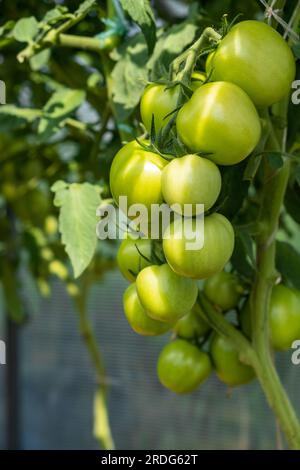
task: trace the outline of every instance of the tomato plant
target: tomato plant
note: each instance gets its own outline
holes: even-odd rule
[[[161,352],[158,361],[158,375],[162,384],[169,389],[179,394],[188,393],[196,389],[201,383],[205,381],[210,374],[212,369],[211,362],[208,355],[200,350],[195,346],[181,339],[178,339],[165,346],[165,347]]]
[[[300,424],[273,362],[273,349],[286,350],[299,335],[300,252],[299,239],[299,168],[300,124],[295,77],[299,78],[299,28],[300,6],[298,1],[202,1],[186,7],[181,17],[173,2],[143,2],[124,0],[61,2],[50,9],[49,2],[32,1],[15,6],[13,2],[2,2],[0,32],[1,66],[0,99],[0,279],[6,310],[13,321],[23,324],[30,310],[23,300],[19,280],[32,278],[42,296],[51,295],[53,276],[63,282],[79,313],[81,334],[88,349],[97,379],[94,433],[104,448],[114,448],[107,415],[108,383],[102,357],[87,312],[89,290],[117,261],[122,274],[131,283],[124,295],[124,311],[131,327],[142,335],[156,335],[171,330],[179,337],[164,348],[159,359],[158,372],[161,382],[170,390],[180,393],[192,391],[209,375],[212,366],[207,352],[209,348],[218,377],[230,386],[242,384],[256,376],[291,449],[300,449]],[[168,230],[155,241],[145,239],[133,240],[130,236],[120,244],[101,235],[115,233],[116,219],[107,232],[99,230],[105,207],[115,213],[122,196],[127,198],[127,205],[143,204],[149,213],[154,204],[177,205]],[[236,328],[241,301],[245,293],[251,300],[253,327]],[[193,204],[192,218],[182,213],[184,204]],[[197,224],[202,215],[204,222],[204,238]],[[195,210],[196,204],[205,204],[204,215]],[[3,81],[6,88],[7,104],[3,104]],[[240,21],[238,13],[243,13],[246,21]],[[131,218],[122,227],[130,226]]]

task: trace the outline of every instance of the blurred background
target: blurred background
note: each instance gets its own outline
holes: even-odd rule
[[[37,26],[31,21],[28,33],[14,28],[19,19],[34,16],[40,21],[50,9],[55,12],[42,23],[55,28],[80,6],[78,1],[0,0],[0,79],[6,83],[7,106],[0,107],[0,339],[6,342],[6,365],[0,365],[0,449],[96,449],[100,447],[93,435],[93,400],[97,385],[90,357],[78,329],[79,317],[76,306],[83,280],[74,281],[72,270],[57,229],[58,212],[53,203],[52,184],[61,179],[71,183],[88,182],[101,188],[103,198],[108,197],[108,172],[111,161],[122,140],[132,139],[138,132],[138,114],[137,107],[142,89],[138,80],[140,72],[148,65],[144,40],[133,25],[126,37],[117,39],[118,51],[104,50],[113,59],[112,67],[108,72],[95,52],[83,52],[75,48],[55,47],[23,62],[16,58],[30,42],[30,34]],[[282,446],[275,421],[256,382],[230,391],[213,376],[197,392],[187,396],[176,396],[161,386],[156,375],[157,356],[169,337],[141,338],[131,330],[123,314],[122,297],[126,284],[115,266],[116,244],[100,242],[88,272],[92,279],[86,306],[105,364],[109,389],[108,402],[109,418],[116,447],[122,449],[269,449]],[[215,0],[201,1],[158,0],[152,2],[158,24],[166,30],[172,39],[166,42],[162,33],[155,58],[163,56],[169,61],[193,40],[197,30],[207,24],[219,24],[223,12],[230,12],[231,19],[242,10],[245,18],[262,17],[262,10],[260,1]],[[292,366],[289,353],[276,356],[280,373],[299,414],[300,366]],[[107,2],[98,1],[98,10],[90,12],[70,33],[91,36],[107,32],[107,26],[102,20],[106,13]],[[62,108],[63,112],[51,115],[51,99]],[[106,88],[109,79],[115,99],[113,118],[111,111],[111,92]],[[295,219],[299,216],[299,204],[293,207]],[[152,57],[152,69],[157,64]]]

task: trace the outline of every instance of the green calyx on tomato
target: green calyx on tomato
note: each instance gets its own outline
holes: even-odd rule
[[[180,394],[189,393],[193,391],[202,383],[206,380],[211,373],[212,367],[210,359],[208,355],[192,344],[182,339],[178,339],[166,345],[160,354],[157,367],[159,380],[165,387],[174,392]]]
[[[152,120],[154,117],[154,124],[157,135],[161,129],[167,124],[172,117],[172,112],[175,111],[178,106],[178,102],[180,91],[180,86],[176,85],[172,87],[169,87],[163,84],[153,83],[146,87],[141,99],[140,108],[142,121],[149,134],[151,131]],[[192,73],[191,88],[194,92],[206,79],[206,74],[199,72]]]
[[[283,285],[278,285],[273,287],[270,302],[269,318],[270,338],[271,346],[277,351],[282,351],[290,349],[293,342],[300,338],[300,293],[296,290]],[[243,332],[250,338],[252,334],[251,317],[249,301],[247,302],[243,308],[240,315],[240,321]]]
[[[235,84],[222,81],[205,84],[196,90],[188,102],[182,106],[178,114],[176,124],[179,137],[190,151],[205,154],[207,158],[221,165],[233,165],[245,159],[254,149],[259,141],[261,133],[261,126],[259,117],[255,107],[246,93]]]
[[[256,106],[267,107],[279,101],[289,93],[296,73],[295,59],[289,46],[279,33],[270,26],[260,21],[248,20],[236,24],[222,40],[215,52],[208,56],[206,69],[211,81],[225,81],[233,83],[242,88],[249,96]]]
[[[164,167],[162,174],[162,191],[164,199],[170,206],[175,204],[179,206],[176,212],[183,213],[184,205],[188,204],[192,205],[192,215],[196,215],[204,211],[199,208],[198,212],[195,204],[204,204],[204,210],[207,211],[214,205],[220,193],[222,180],[220,172],[218,168],[214,163],[207,159],[196,155],[187,155],[182,157],[173,159],[168,165]]]
[[[135,284],[131,284],[125,291],[123,298],[124,311],[127,319],[130,325],[135,332],[141,335],[148,336],[154,336],[161,335],[165,333],[170,330],[172,325],[155,320],[149,317],[149,316],[141,304],[138,297]]]
[[[203,290],[205,294],[209,301],[220,308],[225,311],[229,310],[237,306],[240,299],[242,295],[244,290],[240,283],[235,275],[224,271],[219,272],[205,281]]]
[[[207,334],[211,329],[208,323],[203,319],[204,314],[201,315],[202,311],[200,306],[197,302],[192,309],[188,314],[183,317],[174,325],[173,330],[177,335],[179,337],[188,340],[197,339],[201,338]]]
[[[151,260],[152,250],[152,241],[149,239],[139,239],[135,240],[128,237],[123,240],[118,250],[117,256],[117,260],[118,266],[124,278],[130,282],[134,282],[138,273],[144,268],[152,264],[150,260]]]
[[[234,230],[227,218],[220,214],[216,213],[204,218],[204,235],[202,248],[197,248],[199,233],[197,229],[197,220],[186,218],[181,220],[177,219],[171,223],[164,235],[163,244],[164,253],[169,264],[174,271],[180,275],[195,279],[205,279],[221,271],[229,260],[232,254],[234,246]],[[196,242],[193,250],[193,243]]]
[[[242,385],[247,383],[254,379],[255,375],[255,371],[252,367],[241,362],[238,351],[230,340],[221,336],[216,333],[214,333],[211,340],[210,347],[210,353],[212,361],[219,379],[231,387]]]
[[[142,305],[150,317],[156,320],[165,322],[174,323],[180,318],[187,314],[192,308],[196,301],[198,290],[196,282],[191,279],[187,279],[176,274],[166,263],[160,266],[152,266],[144,268],[138,275],[136,281],[137,292]]]
[[[111,166],[110,175],[110,188],[114,199],[118,205],[120,196],[126,196],[128,208],[134,204],[144,204],[149,211],[152,204],[161,204],[163,200],[161,188],[161,176],[162,170],[167,163],[167,161],[157,154],[146,150],[136,141],[132,141],[124,146],[115,156]]]

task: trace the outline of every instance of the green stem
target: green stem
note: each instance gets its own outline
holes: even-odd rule
[[[94,430],[95,436],[100,442],[103,448],[107,450],[111,450],[115,448],[110,428],[108,414],[107,402],[108,382],[104,362],[92,327],[88,317],[87,304],[87,297],[90,284],[88,278],[86,277],[82,280],[82,284],[80,294],[74,299],[79,313],[79,327],[81,335],[85,343],[96,372],[96,376],[98,385],[98,389],[96,393],[95,404],[95,419]]]

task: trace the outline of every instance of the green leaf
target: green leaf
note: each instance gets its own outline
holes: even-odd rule
[[[216,206],[220,212],[231,219],[238,213],[242,206],[244,201],[248,194],[249,182],[244,180],[243,181],[243,177],[247,163],[244,161],[239,164],[229,167],[221,167],[222,179],[222,188],[221,193],[216,204]]]
[[[0,27],[0,37],[5,36],[8,32],[12,30],[15,24],[16,23],[12,20],[10,20],[5,23],[5,24]]]
[[[99,188],[88,183],[78,184],[75,183],[65,186],[61,182],[52,188],[55,193],[55,203],[60,206],[59,225],[59,230],[62,236],[62,242],[65,246],[66,251],[70,258],[73,268],[75,278],[79,277],[91,261],[96,249],[97,240],[96,233],[96,227],[97,221],[96,210],[100,203]]]
[[[33,39],[36,35],[38,32],[38,23],[34,16],[33,18],[33,16],[26,18],[22,18],[16,23],[12,32],[13,36],[17,41],[21,42],[25,42],[29,43],[33,41]]]
[[[283,158],[281,153],[279,152],[271,152],[267,154],[267,157],[269,161],[271,167],[275,170],[276,170],[280,169],[283,165]]]
[[[147,67],[151,72],[151,79],[156,80],[161,79],[166,73],[172,60],[184,50],[188,46],[193,42],[197,31],[197,26],[188,22],[183,22],[168,29],[167,33],[162,33],[159,38],[156,45],[152,56],[148,62]]]
[[[139,25],[146,40],[148,48],[149,53],[151,54],[154,48],[156,41],[156,28],[155,21],[152,9],[149,0],[119,0],[123,8],[129,15],[132,19],[135,22]]]
[[[88,13],[89,10],[95,5],[96,1],[97,0],[85,0],[80,4],[78,8],[75,12],[75,16],[79,16],[83,14]]]
[[[77,90],[62,88],[53,93],[53,94],[46,104],[43,109],[43,116],[38,127],[38,133],[41,134],[40,138],[45,139],[49,138],[52,134],[58,130],[59,124],[69,116],[84,100],[86,95],[83,90]]]
[[[298,42],[292,46],[292,49],[296,58],[300,59],[300,42]]]
[[[276,248],[276,265],[277,269],[281,274],[284,280],[290,282],[295,288],[300,289],[300,253],[292,246],[288,242],[277,241]]]
[[[50,56],[51,50],[49,49],[42,50],[42,51],[30,58],[30,65],[31,69],[35,71],[39,70],[48,63]]]
[[[0,108],[0,129],[2,132],[12,130],[16,128],[21,127],[27,124],[31,123],[41,116],[41,111],[39,110],[27,108],[19,108],[13,105],[2,105]]]
[[[122,106],[127,112],[132,110],[138,104],[148,78],[147,75],[146,62],[147,58],[146,53],[146,46],[142,35],[138,34],[125,43],[117,52],[120,57],[111,74],[111,81],[113,98],[114,102]]]
[[[293,185],[295,186],[289,186],[287,189],[285,197],[285,205],[286,209],[291,217],[292,217],[294,221],[300,224],[300,213],[299,209],[300,205],[300,189],[298,185]]]
[[[235,241],[235,245],[233,254],[231,259],[231,263],[234,268],[239,274],[243,278],[250,280],[252,279],[254,270],[253,267],[253,262],[251,262],[249,258],[253,256],[253,246],[249,246],[249,238],[247,240],[245,235],[240,236],[240,232],[237,232]],[[248,256],[250,252],[250,257]]]

